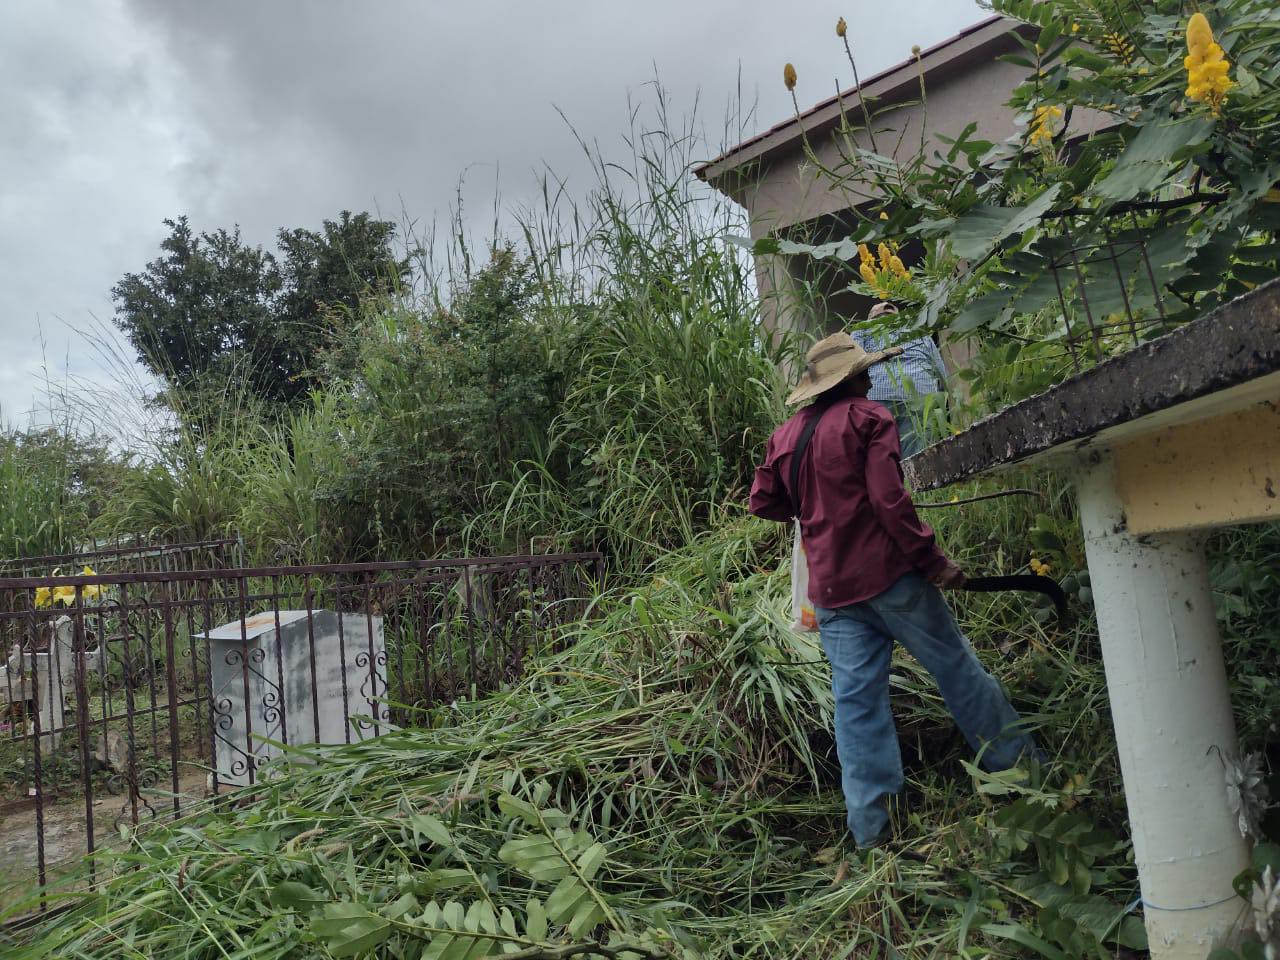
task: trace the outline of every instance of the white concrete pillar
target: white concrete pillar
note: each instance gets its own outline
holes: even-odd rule
[[[1244,917],[1244,903],[1234,895],[1231,880],[1249,865],[1250,854],[1227,804],[1223,765],[1218,752],[1234,755],[1237,744],[1213,602],[1200,536],[1189,533],[1129,536],[1109,457],[1095,455],[1080,477],[1079,502],[1110,701],[1152,956],[1158,960],[1202,960],[1215,945],[1229,942]]]

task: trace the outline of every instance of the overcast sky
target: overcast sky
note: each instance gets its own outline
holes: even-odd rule
[[[278,227],[315,227],[344,208],[427,221],[447,214],[460,175],[467,176],[468,196],[490,202],[498,178],[504,205],[517,206],[532,195],[536,173],[545,163],[584,193],[592,178],[558,107],[583,136],[609,150],[626,127],[628,95],[641,100],[656,71],[679,113],[700,99],[702,119],[718,138],[727,105],[738,95],[756,110],[746,134],[768,127],[793,112],[780,78],[784,61],[796,64],[802,108],[853,82],[833,28],[838,15],[847,17],[860,72],[870,73],[906,58],[913,43],[929,46],[984,16],[972,0],[899,0],[890,7],[864,0],[781,3],[771,0],[649,0],[645,3],[481,0],[3,0],[0,5],[0,199],[0,420],[26,425],[46,366],[56,380],[113,378],[84,333],[102,329],[113,316],[109,290],[125,271],[138,270],[157,254],[165,218],[188,214],[197,230],[239,224],[249,241],[270,245]]]

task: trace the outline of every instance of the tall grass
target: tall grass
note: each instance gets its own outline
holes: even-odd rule
[[[34,456],[16,440],[0,441],[0,557],[9,558],[66,553],[73,549],[77,537],[83,536],[87,516],[71,496],[72,479],[68,464],[50,458]]]
[[[788,339],[769,336],[762,327],[749,260],[724,239],[746,229],[738,208],[702,189],[688,171],[705,146],[691,125],[675,130],[660,99],[654,127],[632,129],[630,166],[612,165],[584,145],[597,170],[597,185],[582,204],[564,216],[552,200],[522,227],[538,273],[542,311],[581,313],[584,325],[560,412],[551,425],[546,453],[519,465],[515,478],[496,485],[502,508],[472,522],[472,540],[494,543],[519,541],[537,533],[564,547],[592,545],[604,548],[622,570],[637,570],[740,508],[758,449],[782,413],[780,367],[796,346]],[[574,224],[569,236],[549,229],[549,224]]]

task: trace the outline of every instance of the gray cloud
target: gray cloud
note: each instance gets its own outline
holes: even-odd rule
[[[8,279],[0,288],[0,333],[12,346],[0,368],[0,411],[11,421],[29,406],[32,393],[22,379],[41,366],[36,320],[71,373],[103,382],[110,376],[72,329],[111,315],[109,288],[124,271],[142,267],[164,234],[162,218],[187,212],[201,229],[240,223],[251,241],[268,244],[279,226],[313,226],[345,207],[427,219],[447,208],[460,175],[470,167],[468,199],[481,210],[500,170],[503,202],[517,206],[533,194],[534,172],[545,163],[584,191],[591,175],[557,107],[585,138],[612,150],[625,126],[628,93],[641,97],[656,72],[680,113],[700,95],[706,126],[718,140],[726,105],[738,92],[758,109],[740,132],[744,136],[790,115],[792,105],[780,81],[783,61],[796,63],[802,107],[852,82],[832,26],[841,12],[848,18],[860,69],[870,72],[905,58],[911,45],[936,42],[982,16],[972,0],[900,0],[889,17],[880,7],[861,24],[851,4],[836,2],[785,5],[761,0],[614,2],[339,2],[335,0],[86,0],[76,5],[10,0],[0,12],[0,120],[7,134],[0,143],[0,259]]]

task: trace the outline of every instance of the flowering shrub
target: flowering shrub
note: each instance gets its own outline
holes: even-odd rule
[[[1063,342],[1079,340],[1087,319],[1112,331],[1090,341],[1080,362],[1093,363],[1197,317],[1280,273],[1280,191],[1280,23],[1271,0],[1223,0],[1192,14],[1177,0],[1118,5],[1097,0],[990,0],[991,9],[1023,25],[1009,36],[1023,49],[1001,58],[1028,71],[1008,101],[1016,121],[1004,142],[980,141],[974,124],[946,138],[948,151],[881,150],[875,140],[896,121],[877,121],[876,110],[892,113],[901,103],[860,104],[844,116],[832,142],[862,146],[841,151],[835,163],[809,143],[808,162],[834,191],[878,198],[872,209],[852,207],[849,236],[810,246],[794,236],[755,240],[756,254],[808,255],[849,269],[852,291],[898,302],[904,309],[879,323],[895,341],[930,332],[973,340],[969,393],[989,408],[1044,389],[1076,368]],[[1056,271],[1067,249],[1103,249],[1119,241],[1115,270]],[[898,243],[924,246],[924,258],[895,266]],[[920,93],[928,116],[928,86],[921,66]],[[786,71],[787,86],[796,95],[796,74]],[[891,256],[871,254],[887,244]]]

